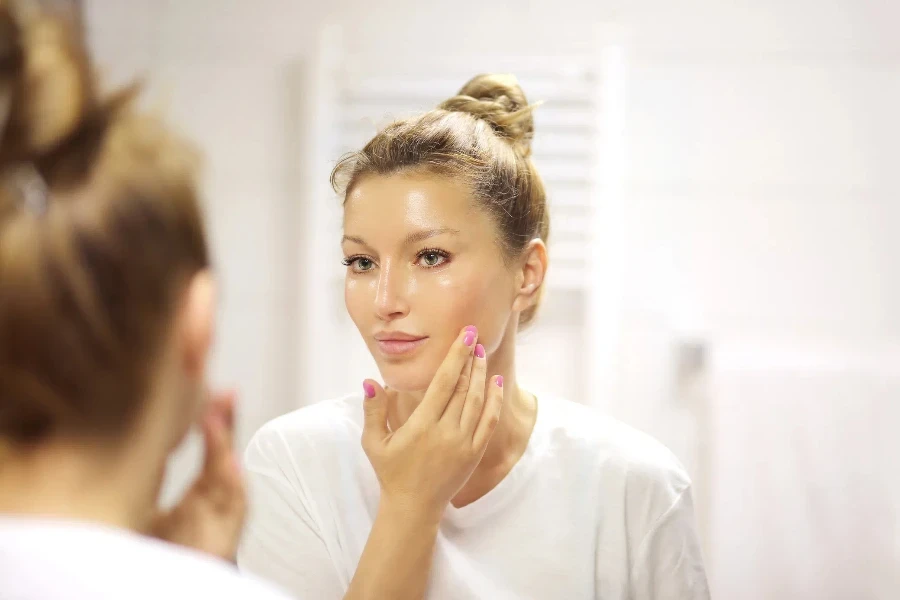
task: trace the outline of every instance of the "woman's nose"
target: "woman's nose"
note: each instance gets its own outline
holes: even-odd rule
[[[409,306],[407,300],[407,283],[404,271],[401,267],[388,263],[383,266],[378,278],[375,302],[375,311],[378,318],[387,321],[403,317],[409,312]]]

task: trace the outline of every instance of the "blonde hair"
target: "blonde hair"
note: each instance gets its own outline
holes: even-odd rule
[[[519,256],[535,237],[548,241],[550,225],[544,185],[531,159],[531,143],[534,133],[533,111],[515,77],[508,75],[486,74],[474,77],[454,96],[424,114],[394,122],[383,129],[360,150],[342,158],[331,174],[332,187],[345,198],[363,177],[371,175],[388,175],[400,172],[424,171],[450,177],[464,177],[470,184],[474,197],[493,217],[498,229],[498,240],[507,261]],[[532,322],[538,306],[536,304],[520,315],[520,326]]]
[[[209,266],[208,248],[198,201],[195,152],[157,120],[135,109],[136,87],[108,95],[99,94],[83,38],[72,22],[33,8],[33,3],[0,0],[0,301],[0,438],[28,444],[55,433],[94,436],[117,436],[126,431],[149,392],[157,360],[171,327],[177,304],[191,277]]]

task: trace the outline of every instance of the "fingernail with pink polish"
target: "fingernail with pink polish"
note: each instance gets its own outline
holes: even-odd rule
[[[485,356],[485,351],[483,345],[479,344],[475,347],[474,353],[477,358],[484,358]]]
[[[501,388],[503,387],[503,376],[498,376],[496,380],[496,385]]]
[[[376,392],[374,386],[368,382],[364,382],[363,385],[366,397],[370,399],[374,397]]]
[[[470,325],[465,327],[465,331],[470,332],[477,333],[477,327],[473,325]]]
[[[464,338],[464,342],[466,346],[470,346],[473,344],[475,337],[475,333],[472,331],[467,331],[467,332]]]

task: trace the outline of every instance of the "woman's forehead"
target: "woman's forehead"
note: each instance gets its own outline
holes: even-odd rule
[[[468,187],[445,177],[433,176],[390,175],[386,176],[370,176],[359,182],[348,195],[344,207],[344,227],[357,227],[369,229],[386,226],[405,230],[427,228],[448,228],[460,229],[471,221],[472,198]]]

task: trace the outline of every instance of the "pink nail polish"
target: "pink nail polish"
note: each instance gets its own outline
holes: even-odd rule
[[[464,342],[466,346],[470,346],[473,344],[475,337],[475,333],[471,331],[467,331],[467,332],[464,338]]]
[[[501,388],[503,387],[503,376],[498,376],[496,380],[496,385]]]
[[[375,396],[375,389],[372,384],[368,382],[364,382],[363,386],[365,392],[366,398],[370,399]]]
[[[465,331],[470,332],[477,333],[477,329],[474,325],[470,325],[466,327],[465,326]]]
[[[477,358],[484,358],[485,356],[485,351],[483,345],[479,344],[475,347],[474,353]]]

